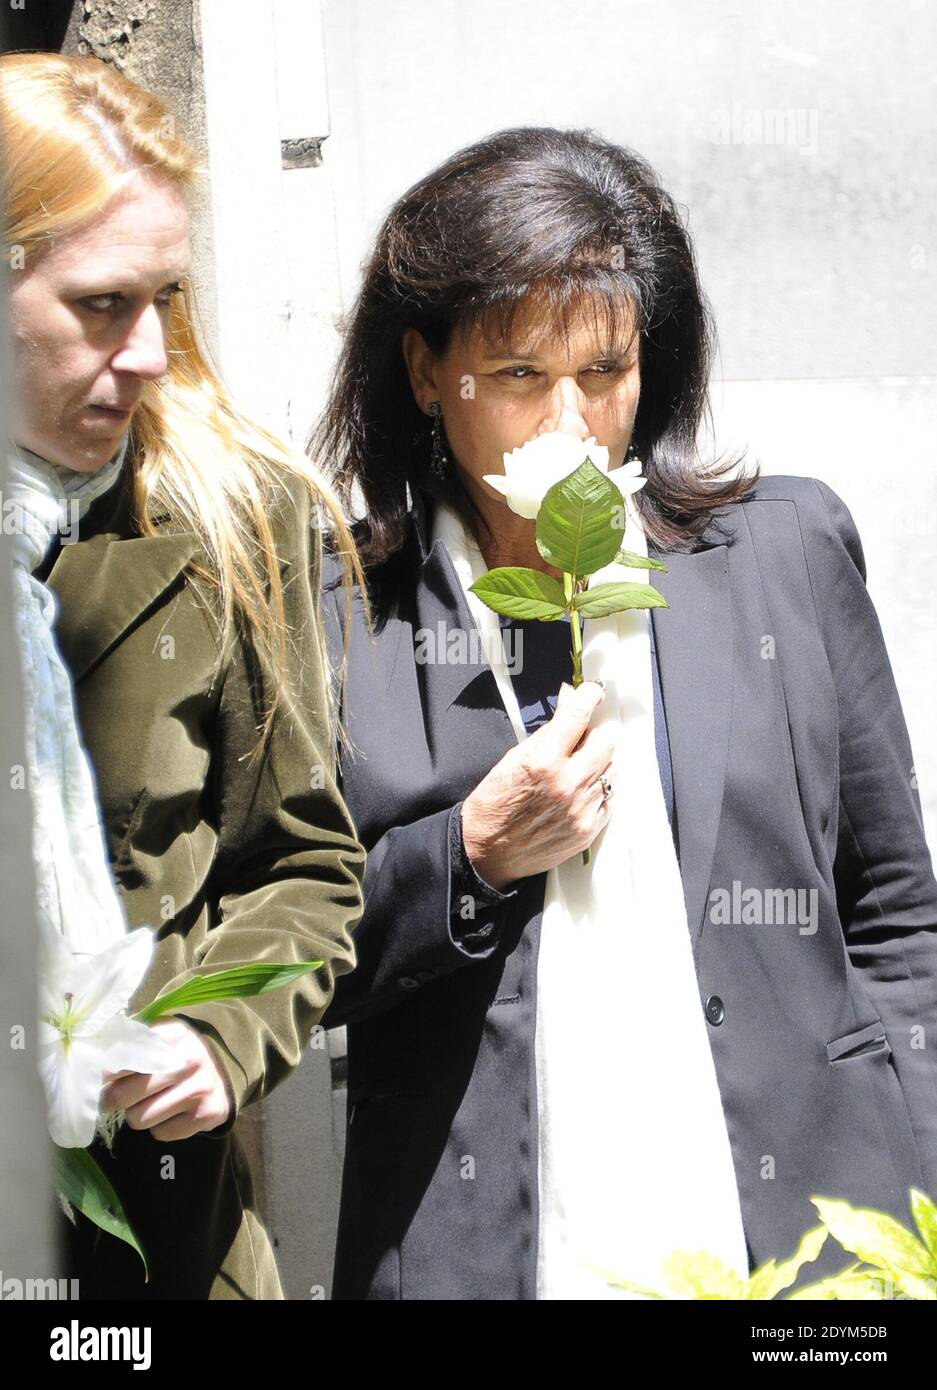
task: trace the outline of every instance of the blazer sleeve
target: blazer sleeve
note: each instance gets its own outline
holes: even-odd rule
[[[340,1027],[406,1002],[426,985],[467,965],[489,959],[497,949],[506,915],[503,906],[518,896],[518,890],[499,891],[479,877],[467,855],[461,835],[461,801],[407,824],[391,827],[368,847],[364,887],[364,911],[355,932],[357,964],[355,972],[338,980],[325,1021],[326,1027]],[[323,613],[332,655],[330,669],[338,670],[342,639],[338,600],[327,584]]]
[[[849,956],[882,1020],[919,1149],[926,1189],[937,1198],[937,887],[925,835],[911,745],[881,627],[866,585],[866,568],[861,542],[850,512],[834,491],[814,478],[820,501],[820,534],[807,553],[817,609],[838,694],[840,732],[839,821],[834,873],[839,913]]]
[[[311,519],[307,490],[292,482],[287,485],[290,501],[274,521],[284,589],[285,616],[289,634],[289,675],[297,696],[292,711],[280,705],[263,756],[252,758],[258,727],[257,688],[243,642],[236,640],[227,663],[220,698],[211,792],[218,828],[218,846],[207,893],[218,919],[197,951],[188,977],[259,961],[294,963],[322,960],[322,969],[306,973],[295,983],[258,996],[184,1007],[175,1012],[203,1034],[230,1082],[235,1106],[228,1120],[205,1137],[228,1133],[243,1106],[266,1095],[299,1064],[311,1033],[330,1001],[336,978],[354,968],[352,929],[361,913],[364,854],[337,786],[326,706],[326,676],[318,642],[317,596],[321,570],[321,536]],[[167,990],[183,982],[185,974],[169,982]]]

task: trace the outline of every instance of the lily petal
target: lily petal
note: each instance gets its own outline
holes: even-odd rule
[[[113,943],[91,957],[77,958],[70,988],[73,998],[73,1010],[81,1020],[81,1031],[86,1034],[95,1033],[113,1015],[125,1009],[144,976],[152,956],[154,937],[149,928],[140,928]]]
[[[67,1047],[62,1039],[59,1047],[40,1054],[38,1065],[47,1100],[49,1131],[54,1143],[65,1148],[85,1148],[92,1142],[97,1122],[100,1092],[103,1080],[103,1066],[99,1049],[81,1039],[72,1039]]]
[[[128,1070],[144,1073],[159,1073],[175,1070],[178,1066],[176,1049],[160,1034],[145,1024],[119,1014],[111,1018],[98,1033],[96,1041],[101,1051],[105,1069],[113,1072]]]

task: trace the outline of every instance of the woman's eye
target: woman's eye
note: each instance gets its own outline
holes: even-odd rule
[[[181,284],[175,284],[169,288],[156,298],[156,303],[161,307],[170,307],[174,297],[182,293],[183,288]]]
[[[109,293],[83,297],[80,302],[93,312],[101,313],[110,312],[122,301],[123,296],[118,293]]]
[[[80,302],[86,308],[95,313],[109,313],[129,305],[133,302],[120,292],[112,292],[83,297]],[[161,309],[170,307],[174,296],[181,293],[183,288],[180,283],[168,287],[155,296],[154,303]]]

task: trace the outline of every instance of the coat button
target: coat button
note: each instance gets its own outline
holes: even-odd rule
[[[399,987],[406,989],[414,989],[419,987],[419,981],[411,977],[401,977],[398,981]]]
[[[725,1013],[723,1002],[720,997],[716,995],[712,995],[707,999],[705,1007],[706,1016],[709,1022],[714,1025],[720,1025],[724,1019]]]

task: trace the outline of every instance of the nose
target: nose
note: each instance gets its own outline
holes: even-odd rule
[[[163,375],[169,366],[165,340],[165,325],[156,305],[150,304],[135,318],[124,341],[110,362],[115,370],[130,373],[144,379],[155,379]]]
[[[557,379],[549,394],[544,414],[537,432],[538,435],[554,432],[567,433],[581,439],[589,438],[590,432],[583,415],[585,399],[574,377],[565,376]]]

